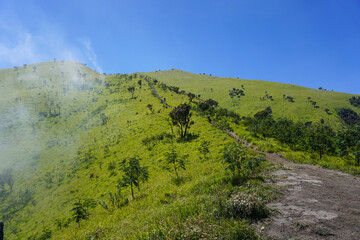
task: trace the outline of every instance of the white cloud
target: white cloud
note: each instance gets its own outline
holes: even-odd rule
[[[97,57],[91,45],[90,39],[86,38],[73,42],[66,40],[66,35],[62,32],[47,24],[43,23],[41,27],[37,28],[37,32],[32,32],[24,28],[24,25],[19,22],[16,17],[0,15],[0,68],[5,68],[22,65],[22,64],[27,63],[27,64],[45,61],[50,61],[54,58],[61,60],[72,60],[91,64],[98,72],[103,73],[102,69],[97,62]]]
[[[0,41],[0,64],[3,65],[17,65],[28,62],[35,62],[40,60],[42,56],[38,53],[36,53],[36,47],[32,35],[26,32],[22,31],[14,32],[14,30],[10,31],[6,31],[6,29],[1,29],[0,25],[0,30],[3,34],[3,36],[10,36],[13,38],[9,41]]]
[[[96,54],[95,53],[91,46],[91,41],[87,38],[81,38],[83,39],[79,39],[79,42],[85,47],[86,51],[86,55],[91,64],[95,67],[96,71],[100,72],[98,73],[103,73],[103,72],[102,68],[98,65],[97,60]]]

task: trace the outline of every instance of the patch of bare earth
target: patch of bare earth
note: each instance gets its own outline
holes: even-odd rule
[[[255,227],[260,234],[265,239],[333,239],[356,240],[360,240],[360,178],[315,166],[290,162],[276,154],[270,153],[265,153],[268,160],[276,164],[281,164],[285,168],[273,172],[273,184],[279,187],[283,195],[274,202],[268,204],[271,208],[277,210],[273,217],[262,222],[257,223]]]

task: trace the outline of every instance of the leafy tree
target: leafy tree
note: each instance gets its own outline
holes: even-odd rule
[[[203,141],[198,149],[200,153],[204,155],[204,159],[207,159],[207,155],[210,151],[209,148],[210,142],[205,140],[206,141]]]
[[[165,153],[166,162],[169,164],[173,165],[177,178],[179,178],[178,171],[180,168],[184,170],[186,170],[185,165],[185,160],[188,156],[189,155],[181,156],[180,158],[174,148],[169,152]]]
[[[360,123],[354,125],[349,127],[345,130],[341,131],[337,136],[337,144],[338,150],[341,156],[349,155],[353,157],[355,161],[355,163],[358,167],[360,164]]]
[[[190,112],[191,108],[191,106],[190,105],[185,103],[186,104],[181,104],[173,109],[169,114],[170,118],[171,118],[172,124],[178,126],[180,129],[180,137],[183,138],[186,136],[188,128],[194,123],[191,119],[192,113]]]
[[[351,125],[356,123],[360,121],[360,117],[356,112],[351,109],[347,108],[343,108],[339,110],[338,113],[341,118],[346,124]]]
[[[141,90],[142,84],[142,80],[138,80],[138,83]]]
[[[140,165],[140,161],[141,159],[137,157],[131,157],[128,162],[124,164],[121,168],[122,171],[123,169],[124,175],[122,178],[119,182],[119,186],[121,187],[125,187],[130,186],[131,190],[131,194],[134,200],[134,187],[137,187],[140,192],[140,183],[148,181],[149,175],[149,171],[148,173],[147,167],[141,167]]]
[[[191,101],[192,103],[192,100],[196,97],[195,94],[191,93],[186,94],[188,95],[190,103]]]
[[[127,88],[128,91],[132,93],[132,99],[134,97],[135,87],[133,86],[131,86]]]
[[[360,97],[357,97],[357,99],[354,95],[353,97],[349,99],[351,105],[355,106],[356,107],[360,107]]]
[[[217,107],[218,106],[218,102],[212,99],[209,99],[205,101],[209,106],[213,107]]]
[[[234,96],[238,96],[236,97],[240,98],[240,96],[244,96],[245,95],[244,91],[239,89],[234,88],[230,90],[229,89],[229,94],[232,99]]]
[[[324,154],[327,153],[334,153],[335,151],[335,134],[333,130],[329,127],[325,125],[321,124],[317,125],[312,125],[309,132],[308,130],[307,133],[307,137],[306,135],[307,145],[309,149],[310,150],[318,153],[320,158],[321,159]]]
[[[90,214],[87,210],[87,208],[85,204],[81,201],[77,201],[79,202],[74,203],[74,206],[72,210],[71,210],[73,213],[73,220],[78,223],[82,220],[87,220]]]
[[[295,102],[293,97],[289,96],[288,95],[285,99],[289,101],[290,102]]]

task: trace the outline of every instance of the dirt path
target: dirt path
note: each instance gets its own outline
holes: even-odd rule
[[[292,163],[287,161],[276,154],[269,153],[265,153],[267,159],[272,162],[284,166],[286,170],[279,170],[274,172],[275,185],[285,187],[281,190],[284,195],[268,206],[279,211],[273,218],[260,224],[263,229],[260,234],[266,239],[333,239],[360,240],[360,179],[350,175],[326,169],[316,166]]]
[[[360,240],[360,178],[339,172],[334,171],[311,165],[293,163],[288,161],[276,154],[263,152],[268,160],[273,163],[282,165],[283,169],[273,172],[271,184],[279,186],[283,196],[268,205],[269,207],[278,211],[273,217],[257,224],[256,228],[261,235],[266,239],[327,239]],[[243,143],[248,146],[243,140],[239,138],[232,132],[227,133],[238,141]]]

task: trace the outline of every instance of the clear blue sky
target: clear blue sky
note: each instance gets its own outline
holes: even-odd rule
[[[26,63],[51,60],[55,58],[68,60],[72,59],[87,63],[92,68],[108,73],[131,73],[137,71],[165,70],[175,68],[196,73],[210,73],[216,76],[238,77],[248,79],[257,79],[295,84],[313,88],[323,87],[330,90],[360,94],[360,0],[354,0],[188,0],[113,0],[53,0],[49,1],[21,0],[0,0],[0,69]]]

